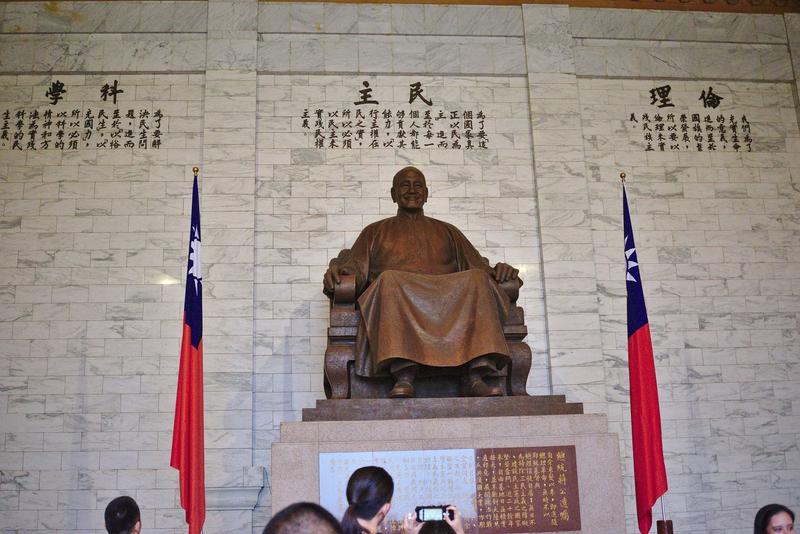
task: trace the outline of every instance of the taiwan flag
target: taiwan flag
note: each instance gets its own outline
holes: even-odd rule
[[[186,281],[182,338],[170,466],[179,470],[181,506],[185,511],[190,534],[200,534],[205,518],[204,437],[203,370],[202,330],[203,326],[202,307],[201,242],[200,219],[197,175],[195,174],[193,187],[189,254]]]
[[[667,491],[667,480],[663,454],[659,405],[654,360],[650,333],[626,193],[623,183],[623,201],[626,267],[628,344],[633,455],[637,515],[640,534],[648,534],[652,524],[652,509],[657,499]]]

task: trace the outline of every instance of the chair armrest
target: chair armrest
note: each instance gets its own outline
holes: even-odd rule
[[[509,299],[512,304],[514,304],[517,302],[519,295],[519,289],[523,283],[520,277],[515,279],[511,279],[499,284],[501,289],[505,292]]]
[[[340,276],[340,283],[334,287],[333,296],[333,303],[336,305],[342,305],[353,304],[356,300],[356,276],[354,275],[344,274]]]

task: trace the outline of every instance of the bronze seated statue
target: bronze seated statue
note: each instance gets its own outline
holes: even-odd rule
[[[521,280],[516,269],[502,262],[492,268],[458,229],[451,225],[425,216],[422,208],[428,196],[424,175],[417,168],[405,167],[394,176],[391,197],[398,205],[398,215],[370,224],[361,233],[351,249],[343,251],[331,261],[324,277],[325,292],[331,299],[331,319],[325,361],[325,390],[328,398],[356,398],[526,395],[525,387],[531,364],[531,350],[522,340],[527,335],[523,310],[516,305]]]

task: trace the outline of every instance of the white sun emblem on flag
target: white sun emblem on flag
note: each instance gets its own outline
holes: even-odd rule
[[[627,276],[626,277],[627,281],[638,282],[631,272],[631,268],[638,266],[637,262],[630,258],[635,255],[635,247],[630,248],[626,248],[625,253],[627,260],[627,267],[626,265]],[[627,247],[627,244],[629,237],[625,235],[625,244]]]
[[[192,227],[192,239],[190,245],[190,251],[189,258],[192,264],[188,271],[189,275],[193,276],[196,293],[199,293],[199,284],[202,280],[200,251],[201,245],[200,237],[196,227]]]

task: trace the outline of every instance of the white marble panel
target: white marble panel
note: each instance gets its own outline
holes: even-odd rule
[[[19,72],[27,70],[27,67],[33,64],[34,58],[35,44],[28,39],[21,39],[16,37],[0,36],[0,72]]]
[[[641,75],[654,77],[703,78],[782,80],[792,80],[791,59],[784,45],[776,45],[673,42],[605,39],[577,39],[574,51],[579,74],[588,75],[613,76],[632,76]],[[529,69],[531,59],[529,51]]]
[[[757,42],[764,43],[783,43],[787,42],[787,34],[788,28],[784,21],[784,16],[776,15],[753,15],[755,25],[755,29],[757,37]],[[791,13],[787,14],[791,16]]]
[[[184,1],[176,1],[172,31],[180,32],[202,32],[207,26],[207,15],[206,2]],[[142,16],[143,22],[149,15],[148,10],[144,9]]]
[[[105,15],[100,22],[97,28],[98,32],[119,33],[130,31],[139,25],[143,4],[137,2],[125,1],[104,3],[105,11]]]
[[[84,32],[98,32],[108,16],[108,10],[105,3],[91,2],[79,2],[75,3],[70,18],[74,20],[69,26],[73,31]]]
[[[209,36],[207,42],[205,68],[210,70],[225,69],[242,69],[251,70],[255,68],[257,55],[257,45],[255,32],[242,31],[218,32]]]
[[[412,4],[393,4],[391,7],[391,14],[392,32],[400,35],[419,34],[425,33],[425,6],[421,4],[416,5]]]
[[[318,3],[292,3],[289,7],[289,23],[288,27],[284,27],[281,31],[288,31],[306,33],[315,33],[320,31],[323,18],[323,5]]]
[[[800,49],[800,14],[792,13],[788,13],[784,15],[789,45],[795,72],[800,72],[800,53],[796,52]]]
[[[409,42],[401,45],[395,45],[392,49],[393,53],[392,64],[394,73],[411,73],[415,74],[427,71],[426,49],[427,50],[425,43],[419,42]],[[488,72],[483,69],[476,72]]]
[[[493,64],[494,68],[493,72],[499,74],[526,74],[526,63],[525,50],[521,43],[510,42],[506,44],[494,44],[492,48],[493,54]]]
[[[621,38],[633,38],[634,34],[633,17],[633,10],[600,9],[595,8],[573,8],[569,10],[571,30],[574,37]]]
[[[460,35],[520,36],[523,34],[522,23],[522,10],[516,6],[472,6],[467,5],[456,7],[458,24],[457,28]]]
[[[135,31],[146,32],[166,32],[175,31],[177,19],[176,14],[177,6],[177,2],[153,2],[149,4],[143,4],[138,24],[135,28]],[[202,31],[203,28],[195,28],[189,31]],[[192,7],[199,7],[199,3],[195,3]]]
[[[390,5],[386,4],[359,4],[358,9],[358,21],[357,28],[359,33],[364,34],[387,34],[391,32],[392,18],[392,10]]]
[[[381,73],[405,72],[417,74],[459,74],[463,72],[482,74],[510,74],[523,75],[525,71],[523,43],[520,38],[488,37],[456,38],[452,37],[370,36],[329,35],[309,36],[296,34],[288,35],[274,35],[263,33],[259,35],[259,70],[283,72],[291,68],[303,72],[353,72],[357,71]],[[355,49],[358,51],[358,65],[353,65]]]
[[[570,45],[550,44],[526,44],[526,56],[528,72],[542,73],[573,73],[576,69],[576,60],[573,54],[573,50]]]
[[[321,40],[314,38],[309,38],[299,39],[293,39],[290,43],[290,67],[292,71],[305,72],[318,72],[323,70],[324,59]]]
[[[258,70],[273,72],[287,72],[290,68],[290,40],[283,36],[277,36],[266,34],[260,34],[259,37],[257,58],[258,56]]]
[[[695,31],[694,39],[704,41],[753,42],[758,40],[755,29],[755,17],[746,14],[724,13],[710,13],[693,13],[693,20]]]
[[[134,34],[127,35],[95,34],[86,39],[81,36],[66,34],[54,34],[47,36],[22,37],[10,36],[0,38],[4,42],[0,56],[2,67],[10,70],[41,71],[99,71],[104,70],[123,71],[128,70],[159,71],[201,70],[205,65],[205,42],[203,36],[194,34],[153,34],[146,37],[139,37]],[[28,50],[34,57],[25,56],[24,50]],[[121,39],[126,44],[120,44]]]
[[[260,2],[258,5],[258,32],[277,33],[286,32],[290,25],[290,4],[282,2]]]
[[[359,72],[365,72],[388,73],[393,72],[392,59],[392,44],[375,40],[368,40],[367,42],[362,41],[358,43],[358,60]]]
[[[323,40],[324,70],[328,72],[357,72],[359,69],[359,52],[358,43],[349,40],[341,39],[336,40],[330,39]]]
[[[458,14],[456,10],[447,7],[449,6],[425,4],[425,34],[430,35],[453,35],[458,33]]]
[[[5,33],[14,33],[33,32],[36,30],[39,11],[34,3],[23,3],[4,3],[3,17],[0,20],[0,30]]]
[[[591,37],[617,39],[656,39],[672,41],[701,41],[755,43],[779,43],[786,42],[786,34],[780,15],[768,15],[690,11],[682,12],[651,10],[631,10],[584,8],[571,8],[570,13],[570,20],[574,37]]]
[[[432,43],[428,42],[426,49],[427,67],[427,72],[458,73],[460,68],[460,64],[458,55],[459,47],[456,43],[446,42]]]
[[[350,4],[326,3],[323,11],[324,27],[324,31],[330,33],[356,33],[358,26],[358,6]]]
[[[249,2],[233,1],[217,1],[208,3],[208,30],[238,31],[257,30],[257,5]]]

